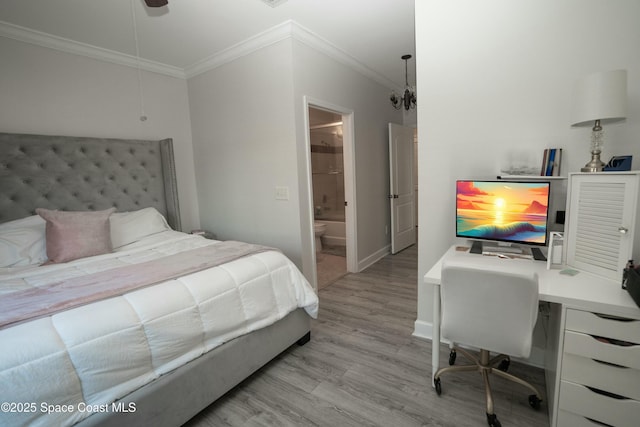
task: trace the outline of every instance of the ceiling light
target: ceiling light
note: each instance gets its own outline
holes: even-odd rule
[[[162,7],[168,4],[168,0],[145,0],[146,5],[149,7]]]
[[[417,97],[415,91],[413,87],[409,85],[408,80],[408,73],[407,62],[413,55],[407,54],[401,57],[405,62],[405,89],[402,98],[398,97],[394,90],[390,96],[390,100],[394,108],[399,110],[404,106],[405,110],[413,109],[416,108],[417,102]]]

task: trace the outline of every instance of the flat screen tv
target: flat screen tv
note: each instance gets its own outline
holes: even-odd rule
[[[534,181],[511,181],[501,180],[497,181],[459,180],[456,184],[456,236],[464,238],[531,245],[546,246],[547,240],[548,208],[549,204],[550,182]]]

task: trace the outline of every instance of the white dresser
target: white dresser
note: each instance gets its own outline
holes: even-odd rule
[[[596,426],[606,425],[636,427],[640,421],[640,319],[633,319],[600,315],[592,312],[567,308],[564,332],[564,348],[560,370],[560,381],[557,427]]]

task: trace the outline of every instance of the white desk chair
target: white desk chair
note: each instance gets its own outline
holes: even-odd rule
[[[438,395],[442,390],[440,376],[446,372],[457,371],[479,371],[484,379],[486,395],[486,410],[488,424],[493,427],[500,427],[500,423],[494,413],[489,377],[491,373],[523,385],[534,392],[529,397],[529,404],[536,409],[540,408],[541,396],[534,386],[506,372],[510,361],[509,356],[527,358],[531,350],[533,330],[536,322],[538,310],[538,278],[536,274],[496,268],[509,260],[488,259],[482,256],[477,263],[444,262],[442,269],[442,319],[441,330],[442,336],[453,343],[466,345],[481,349],[478,357],[454,344],[449,360],[450,365],[455,364],[456,350],[475,364],[463,366],[451,366],[439,369],[434,376],[434,384]],[[490,352],[501,353],[491,359]],[[436,346],[432,351],[439,351]]]

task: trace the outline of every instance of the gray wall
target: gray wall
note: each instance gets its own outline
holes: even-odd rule
[[[186,80],[143,71],[142,78],[147,121],[140,122],[140,108],[137,73],[135,69],[127,67],[0,37],[0,56],[2,63],[0,70],[0,128],[3,132],[138,139],[156,139],[173,138],[182,218],[182,229],[187,231],[199,227],[198,207],[194,169]]]
[[[190,79],[188,83],[194,145],[195,163],[202,226],[216,233],[219,238],[250,241],[278,247],[297,264],[301,265],[301,248],[295,127],[291,57],[291,40],[285,40],[234,60]],[[288,187],[290,200],[275,200],[275,187]]]
[[[389,202],[387,196],[389,189],[388,122],[402,123],[402,113],[393,109],[388,101],[389,89],[331,58],[299,42],[294,42],[293,48],[296,127],[296,137],[300,156],[306,150],[305,135],[307,130],[304,126],[303,117],[305,110],[303,100],[304,96],[332,105],[336,105],[353,112],[355,141],[354,140],[356,213],[357,261],[360,268],[372,258],[377,259],[382,251],[387,251],[390,244],[390,235],[384,231],[390,220]],[[312,213],[308,212],[308,205],[301,205],[302,237],[313,235],[311,228]],[[309,174],[304,162],[299,160],[301,178]],[[301,198],[305,199],[310,196],[305,193],[307,187],[301,187]]]
[[[389,245],[390,237],[384,231],[389,221],[387,125],[389,121],[402,122],[402,115],[388,105],[388,89],[327,56],[299,42],[289,38],[225,64],[192,78],[188,82],[198,193],[202,226],[217,233],[220,238],[243,239],[279,247],[309,276],[312,270],[311,263],[312,216],[309,210],[311,196],[307,190],[308,170],[305,162],[306,138],[304,96],[310,97],[354,111],[356,174],[358,217],[358,258],[363,259],[382,250]],[[275,200],[275,187],[289,187],[290,201]]]

